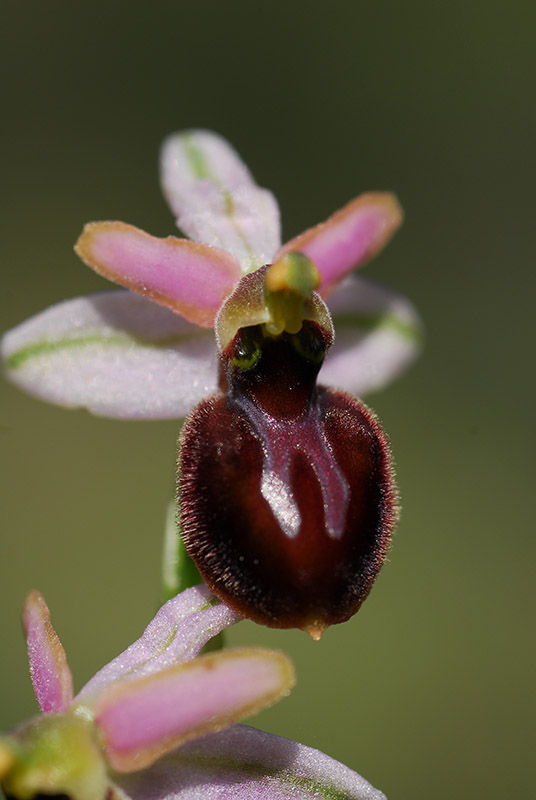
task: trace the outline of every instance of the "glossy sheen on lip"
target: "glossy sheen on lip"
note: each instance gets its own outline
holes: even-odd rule
[[[269,627],[300,627],[317,638],[328,625],[344,621],[355,613],[367,595],[382,564],[397,515],[396,498],[387,440],[373,414],[363,403],[342,392],[315,386],[319,366],[299,355],[289,335],[264,341],[258,365],[244,372],[233,367],[233,342],[223,353],[222,391],[202,402],[189,417],[182,433],[179,460],[179,485],[182,533],[187,549],[211,590],[238,612]],[[319,335],[323,330],[312,321],[303,323]]]

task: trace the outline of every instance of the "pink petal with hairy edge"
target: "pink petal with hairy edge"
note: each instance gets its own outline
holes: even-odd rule
[[[144,297],[125,290],[114,290],[74,299],[49,308],[10,331],[2,339],[1,350],[8,378],[23,390],[44,400],[68,407],[83,407],[95,414],[122,419],[160,419],[184,417],[199,401],[216,390],[218,361],[213,331],[198,327]]]
[[[215,598],[204,584],[186,590],[170,600],[161,608],[149,624],[140,638],[103,668],[85,685],[76,698],[76,702],[83,701],[87,704],[89,700],[114,682],[155,674],[195,657],[208,640],[227,627],[241,620],[243,618]]]
[[[379,252],[386,244],[401,224],[403,217],[402,210],[395,196],[390,193],[367,193],[361,195],[336,212],[326,221],[308,230],[286,243],[277,254],[274,260],[289,252],[300,251],[311,259],[322,275],[322,285],[319,291],[322,296],[327,297],[331,290],[351,271],[360,266]]]
[[[223,137],[207,130],[192,130],[170,135],[163,144],[161,154],[161,180],[163,191],[177,219],[177,225],[190,238],[221,249],[235,256],[245,272],[271,262],[273,255],[280,246],[280,223],[277,203],[271,192],[256,185],[248,169],[237,153]]]
[[[50,621],[49,609],[40,593],[33,590],[26,599],[22,617],[26,638],[32,684],[42,714],[60,713],[65,712],[70,705],[73,697],[73,680],[63,647]]]
[[[350,276],[334,290],[329,299],[329,305],[336,333],[335,341],[319,374],[319,383],[344,389],[350,393],[360,395],[380,389],[393,380],[413,362],[421,350],[422,342],[422,324],[416,310],[406,298],[393,291],[360,276]]]
[[[240,277],[241,271],[238,262],[229,254],[215,248],[171,236],[164,239],[152,236],[133,226],[120,222],[94,222],[86,225],[75,247],[76,252],[86,264],[105,277],[153,300],[171,309],[191,322],[204,327],[211,327],[217,310]]]
[[[240,650],[226,650],[203,656],[191,662],[148,677],[116,684],[103,692],[97,699],[95,706],[95,722],[99,730],[106,757],[113,769],[124,772],[140,769],[149,765],[166,752],[191,738],[228,726],[237,720],[274,702],[290,689],[294,683],[293,666],[284,654],[263,649],[244,649]]]
[[[242,725],[235,725],[227,730],[192,741],[158,761],[146,770],[135,774],[118,776],[118,781],[132,800],[231,800],[318,800],[385,800],[385,795],[352,770],[321,752],[293,741]]]

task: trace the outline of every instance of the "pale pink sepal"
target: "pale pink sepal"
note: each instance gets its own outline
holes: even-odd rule
[[[87,265],[106,278],[143,295],[171,309],[193,323],[211,328],[216,312],[241,275],[240,265],[230,254],[209,246],[174,237],[160,238],[152,236],[133,226],[120,222],[94,222],[86,225],[75,247],[77,253]]]
[[[329,305],[336,333],[335,341],[319,374],[318,383],[343,389],[353,394],[361,395],[380,389],[393,380],[417,357],[422,345],[422,326],[419,316],[410,302],[399,294],[360,276],[350,276],[334,290],[329,299]]]
[[[49,609],[40,593],[33,590],[27,597],[23,611],[23,622],[26,638],[32,684],[42,714],[61,713],[67,710],[73,698],[73,680],[63,647],[50,621]]]
[[[125,290],[115,290],[63,302],[44,311],[15,328],[3,337],[1,351],[8,379],[30,394],[65,407],[83,407],[98,415],[124,419],[160,419],[184,417],[194,405],[216,389],[218,362],[213,332],[196,326],[146,298]]]
[[[172,135],[165,140],[161,152],[161,180],[163,191],[176,217],[178,227],[192,239],[225,250],[237,259],[245,272],[271,262],[274,254],[280,246],[280,223],[277,202],[270,191],[258,187],[238,154],[224,138],[210,131],[192,130]]]
[[[186,590],[170,600],[161,608],[149,624],[140,638],[98,672],[83,688],[76,697],[76,701],[91,705],[91,699],[108,686],[117,681],[147,676],[194,658],[208,641],[224,629],[241,620],[241,616],[216,599],[204,584]]]
[[[319,291],[322,296],[327,297],[336,284],[340,282],[347,274],[367,261],[383,248],[401,224],[403,217],[401,208],[395,196],[390,193],[367,193],[361,195],[336,212],[326,221],[308,230],[286,243],[277,254],[275,260],[288,252],[300,251],[311,259],[322,275],[322,284]]]
[[[208,732],[221,729],[273,702],[290,689],[294,682],[292,665],[283,653],[258,649],[239,650],[226,650],[204,656],[187,663],[147,677],[114,684],[97,697],[94,709],[94,717],[108,761],[112,768],[121,772],[137,770],[149,765],[166,752],[188,740]]]
[[[135,774],[118,776],[118,781],[132,800],[229,800],[305,800],[334,798],[348,800],[385,800],[385,795],[354,771],[319,751],[296,742],[242,725],[235,725],[227,730],[190,742],[158,761],[146,770]]]

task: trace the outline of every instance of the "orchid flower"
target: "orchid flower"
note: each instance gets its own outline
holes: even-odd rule
[[[80,800],[204,800],[207,796],[229,800],[303,800],[314,797],[363,798],[378,800],[384,796],[354,772],[321,753],[288,740],[232,723],[286,695],[294,682],[293,666],[282,653],[264,649],[233,649],[199,657],[198,652],[211,637],[241,618],[214,598],[204,586],[184,591],[161,608],[140,639],[96,674],[75,697],[66,654],[51,623],[48,608],[38,591],[29,594],[23,614],[33,686],[42,713],[0,740],[0,783],[7,797],[22,800],[52,796]]]
[[[181,417],[191,412],[181,434],[178,476],[180,519],[185,546],[210,590],[240,613],[271,627],[300,627],[317,640],[328,625],[346,620],[359,609],[384,561],[397,517],[397,500],[388,441],[372,411],[352,395],[381,387],[409,363],[418,349],[419,321],[409,302],[350,273],[378,252],[400,226],[403,212],[392,193],[370,193],[359,196],[322,223],[281,245],[277,204],[272,194],[256,185],[244,164],[226,141],[209,131],[193,131],[172,136],[164,143],[161,160],[163,188],[181,230],[191,238],[157,238],[121,221],[88,223],[76,245],[77,253],[94,271],[130,289],[65,302],[42,313],[4,336],[3,352],[10,378],[33,395],[69,406],[84,406],[95,413],[124,418]]]
[[[294,251],[302,252],[316,265],[321,277],[320,293],[328,302],[338,337],[320,373],[320,381],[360,395],[383,387],[411,362],[419,349],[420,325],[416,312],[406,299],[361,277],[347,275],[375,255],[386,243],[401,224],[402,212],[394,196],[388,193],[364,193],[326,220],[281,246],[278,206],[271,192],[256,186],[246,166],[226,141],[208,130],[174,134],[164,142],[161,157],[162,186],[180,227],[192,241],[171,236],[161,240],[123,222],[98,222],[87,225],[75,249],[84,261],[97,272],[132,291],[111,291],[71,300],[52,307],[15,328],[3,338],[2,351],[8,377],[25,391],[42,399],[68,407],[84,407],[99,415],[124,419],[183,418],[194,405],[217,389],[217,348],[212,329],[219,308],[243,276]]]

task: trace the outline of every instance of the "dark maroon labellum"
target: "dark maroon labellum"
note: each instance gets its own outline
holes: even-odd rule
[[[397,514],[396,498],[387,440],[373,413],[360,401],[340,391],[316,386],[316,378],[329,343],[326,331],[316,322],[305,321],[299,334],[267,335],[261,325],[241,329],[222,354],[221,391],[197,406],[185,424],[180,444],[179,467],[180,514],[184,544],[207,584],[216,595],[246,617],[272,627],[299,627],[318,639],[327,626],[350,619],[365,599],[383,562]]]

